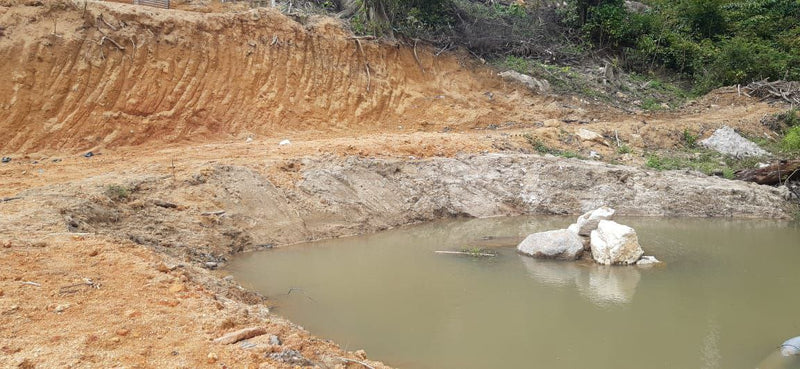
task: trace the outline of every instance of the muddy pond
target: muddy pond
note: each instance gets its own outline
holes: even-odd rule
[[[539,261],[516,253],[515,245],[528,233],[566,227],[574,218],[546,217],[516,217],[488,219],[449,220],[402,228],[371,235],[325,241],[241,255],[230,263],[228,270],[241,283],[270,297],[276,313],[287,317],[317,335],[334,340],[347,350],[365,349],[371,357],[399,368],[547,368],[754,369],[787,338],[800,335],[800,227],[784,222],[760,220],[617,218],[618,222],[635,227],[646,255],[655,255],[665,263],[651,267],[605,267],[586,262]],[[436,254],[435,250],[477,249],[494,249],[495,258]]]

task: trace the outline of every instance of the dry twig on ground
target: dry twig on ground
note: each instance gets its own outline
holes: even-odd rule
[[[780,80],[771,82],[765,79],[766,80],[756,81],[749,84],[743,88],[745,95],[757,97],[763,100],[774,101],[778,101],[782,100],[792,104],[796,104],[800,105],[800,82],[794,81],[786,81]]]

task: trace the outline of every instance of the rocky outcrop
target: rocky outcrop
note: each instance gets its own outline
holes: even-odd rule
[[[597,229],[591,232],[591,250],[593,259],[598,263],[606,265],[629,265],[637,262],[643,254],[643,251],[639,244],[637,235],[633,228],[608,220],[601,220],[598,224]]]
[[[566,260],[574,260],[580,257],[583,252],[583,241],[575,232],[564,229],[529,234],[517,247],[518,251],[524,254],[538,258]]]
[[[537,79],[532,77],[528,75],[509,70],[498,74],[501,77],[507,80],[514,81],[518,82],[526,86],[533,91],[540,93],[545,93],[550,91],[550,85],[548,81],[544,79]]]
[[[729,156],[740,157],[763,156],[769,154],[754,143],[744,138],[734,131],[731,127],[724,126],[718,129],[708,138],[700,141],[700,144],[708,148]]]

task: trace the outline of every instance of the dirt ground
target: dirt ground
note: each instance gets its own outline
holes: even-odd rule
[[[678,148],[685,129],[703,137],[724,124],[754,136],[775,137],[758,121],[781,108],[719,90],[674,112],[629,114],[572,97],[536,95],[521,86],[496,78],[496,72],[459,53],[437,55],[429,47],[396,45],[353,39],[331,19],[312,17],[299,22],[269,10],[209,14],[90,2],[85,8],[70,2],[26,2],[0,1],[0,75],[12,77],[0,80],[0,154],[12,160],[0,169],[0,367],[143,367],[277,368],[303,366],[330,368],[386,367],[360,352],[346,351],[267,311],[269,300],[241,288],[214,266],[239,251],[379,230],[442,216],[524,213],[573,213],[622,193],[631,195],[626,214],[763,217],[785,218],[789,212],[777,190],[686,173],[660,175],[636,168],[532,156],[531,137],[553,147],[603,155],[603,160],[639,166],[646,151]],[[224,334],[251,327],[264,328],[265,334],[232,345],[213,342]],[[538,205],[519,202],[504,186],[543,188]],[[602,134],[604,139],[582,142],[575,134],[582,128]],[[503,175],[476,186],[472,179],[496,170]],[[522,168],[539,168],[542,180],[536,183]],[[633,154],[619,154],[615,139],[633,148]],[[554,179],[575,177],[572,190]],[[393,207],[407,210],[403,216],[387,215]],[[453,192],[453,183],[469,190],[469,194]],[[695,196],[690,204],[678,202],[682,195]],[[573,169],[563,177],[552,174],[565,167]],[[455,193],[475,201],[455,201]],[[481,188],[492,188],[492,196],[481,194]],[[597,190],[597,199],[581,194]]]

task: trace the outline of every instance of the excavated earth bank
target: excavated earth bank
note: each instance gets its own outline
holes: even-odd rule
[[[217,268],[236,252],[375,231],[445,217],[532,214],[576,214],[601,205],[613,206],[621,215],[788,218],[793,209],[777,189],[685,172],[658,172],[596,162],[531,155],[530,136],[550,145],[614,155],[617,149],[606,143],[574,140],[575,123],[601,133],[612,132],[636,150],[674,147],[687,126],[709,131],[723,123],[758,136],[767,133],[757,120],[777,109],[743,97],[715,94],[679,112],[659,116],[629,115],[569,98],[536,95],[495,78],[494,72],[455,54],[434,55],[434,50],[387,44],[354,40],[331,19],[298,17],[299,23],[269,10],[229,14],[203,14],[89,2],[85,9],[70,1],[24,2],[0,1],[0,74],[11,78],[0,79],[0,152],[13,160],[0,166],[0,367],[246,367],[285,368],[308,365],[331,368],[386,367],[351,347],[344,349],[268,312],[269,300],[240,287]],[[247,327],[262,327],[268,333],[230,346],[211,341],[217,337]],[[279,147],[279,140],[289,137],[293,143]],[[78,155],[93,149],[92,158]]]
[[[3,226],[0,259],[5,266],[0,279],[3,363],[14,365],[81,366],[136,365],[146,367],[242,366],[291,367],[296,364],[341,367],[366,358],[362,352],[344,352],[332,342],[315,338],[301,328],[267,312],[268,301],[212,270],[236,252],[367,232],[449,216],[492,216],[526,214],[572,214],[604,204],[616,207],[623,215],[677,216],[786,217],[791,208],[777,189],[683,172],[658,173],[628,167],[524,154],[480,154],[446,158],[411,160],[324,157],[274,163],[265,169],[200,161],[176,174],[168,168],[134,168],[130,174],[118,172],[22,191],[18,199],[1,203]],[[262,327],[282,340],[281,346],[270,345],[268,335],[249,340],[248,346],[214,344],[211,339],[243,327]],[[278,187],[264,175],[274,169],[300,179],[292,186]],[[99,285],[88,286],[86,277]],[[128,189],[123,196],[116,188]]]

